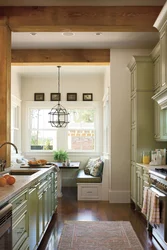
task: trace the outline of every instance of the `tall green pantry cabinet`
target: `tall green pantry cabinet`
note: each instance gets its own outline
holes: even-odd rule
[[[131,60],[128,65],[129,70],[131,75],[131,171],[131,198],[134,203],[138,205],[141,203],[139,188],[143,189],[143,181],[136,168],[136,162],[142,162],[142,151],[149,151],[155,147],[154,132],[154,103],[151,98],[153,95],[153,64],[152,60],[150,56],[133,56]]]

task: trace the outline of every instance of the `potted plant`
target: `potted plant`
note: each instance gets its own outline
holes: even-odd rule
[[[58,162],[65,162],[68,158],[68,153],[65,151],[61,149],[53,152],[54,154],[54,160]]]

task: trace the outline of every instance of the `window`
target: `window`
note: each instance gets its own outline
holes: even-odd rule
[[[67,102],[63,104],[70,113],[70,122],[66,128],[56,128],[51,126],[48,122],[50,109],[52,108],[50,102],[46,102],[41,104],[37,104],[33,102],[27,102],[27,106],[25,110],[28,110],[26,118],[23,122],[23,129],[22,133],[23,143],[23,151],[26,152],[52,152],[53,150],[62,149],[66,150],[70,152],[100,152],[102,147],[102,134],[99,133],[101,127],[102,119],[99,118],[102,117],[102,110],[101,103],[96,102],[86,103],[81,102],[77,102],[77,104]],[[26,133],[28,128],[28,134]]]
[[[50,110],[48,109],[30,109],[30,133],[30,149],[33,150],[53,150],[53,148],[57,148],[57,133],[55,129],[52,129],[52,128],[48,122],[48,114]]]
[[[69,110],[70,116],[70,122],[68,126],[68,150],[72,150],[85,151],[94,151],[95,149],[95,110],[93,109],[72,109],[74,110]]]

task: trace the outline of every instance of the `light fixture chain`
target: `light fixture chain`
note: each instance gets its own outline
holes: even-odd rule
[[[60,67],[62,66],[57,66],[58,68],[58,93],[60,93]],[[59,104],[59,101],[58,102]]]

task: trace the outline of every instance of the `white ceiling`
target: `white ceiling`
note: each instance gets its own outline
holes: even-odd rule
[[[57,77],[57,75],[58,71],[57,66],[44,65],[46,66],[39,65],[41,66],[12,66],[12,72],[16,73],[22,76],[23,77],[30,77],[49,76],[53,76]],[[92,66],[76,66],[78,65],[73,66],[69,66],[63,65],[61,68],[61,76],[68,76],[72,74],[78,75],[76,74],[98,75],[103,75],[105,72],[108,66],[101,65],[97,66],[90,65]]]
[[[34,35],[28,32],[18,32],[12,33],[12,49],[73,49],[113,48],[118,48],[131,49],[129,48],[153,49],[159,39],[159,35],[158,31],[156,32],[104,32],[100,35],[96,35],[96,33],[90,32],[75,32],[73,36],[67,36],[63,36],[61,32],[41,32]],[[61,0],[23,0],[25,1],[19,0],[0,0],[0,6],[59,6],[59,5],[63,6],[88,5],[86,6],[105,5],[111,6],[113,5],[136,6],[143,5],[141,6],[158,5],[163,6],[166,1],[164,0],[102,0]],[[27,71],[34,70],[30,66]],[[24,66],[24,70],[26,73],[26,66]],[[79,67],[78,70],[82,70],[82,67]],[[42,72],[44,69],[42,66]],[[37,68],[40,70],[40,67]]]
[[[98,35],[94,32],[74,32],[72,36],[68,36],[68,34],[72,34],[67,32],[67,36],[63,36],[61,32],[42,32],[38,33],[20,32],[12,33],[12,48],[15,49],[56,49],[91,49],[114,48],[144,48],[148,49],[149,48],[153,48],[158,41],[159,37],[158,32],[102,32],[101,35]]]

